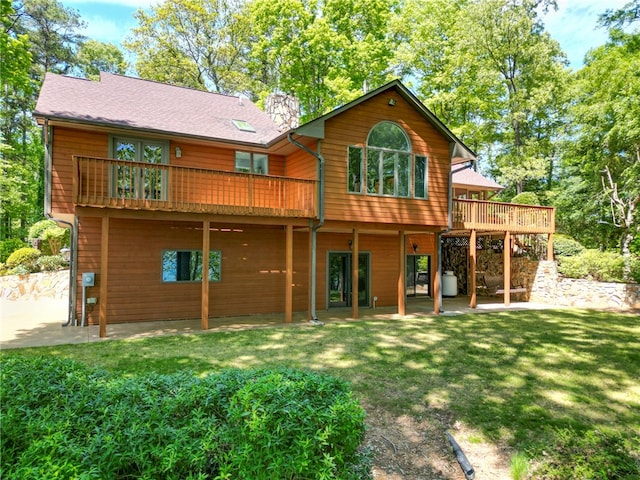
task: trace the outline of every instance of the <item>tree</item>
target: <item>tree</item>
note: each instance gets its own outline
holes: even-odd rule
[[[94,80],[98,80],[101,71],[119,74],[124,74],[128,68],[128,63],[125,59],[123,53],[116,45],[100,42],[90,39],[81,44],[76,57],[78,65],[76,69],[81,76]]]
[[[574,146],[565,159],[567,171],[581,178],[581,197],[574,199],[608,237],[617,231],[619,248],[626,260],[626,275],[630,271],[630,247],[640,231],[640,78],[640,32],[624,33],[613,19],[623,18],[639,20],[640,1],[628,3],[623,11],[636,11],[635,16],[617,12],[609,12],[602,17],[603,24],[611,27],[607,44],[591,51],[587,57],[585,67],[578,72],[575,96],[576,100],[572,112],[576,129]]]
[[[461,0],[454,2],[411,0],[415,5],[404,24],[410,25],[414,32],[409,34],[409,48],[413,51],[408,56],[419,68],[413,72],[420,82],[418,88],[426,104],[445,120],[461,138],[487,158],[495,176],[515,193],[548,188],[553,170],[563,117],[564,93],[568,77],[564,57],[558,44],[545,32],[539,17],[539,9],[553,7],[556,2],[541,0]],[[399,63],[410,65],[405,57]],[[406,47],[401,54],[407,55]]]
[[[233,0],[167,0],[151,8],[150,14],[140,9],[136,14],[139,25],[133,29],[133,36],[124,43],[125,47],[137,56],[136,69],[141,77],[162,82],[221,93],[230,94],[244,92],[251,83],[244,66],[244,52],[239,49],[240,40],[245,34],[246,25],[238,20],[237,14],[240,2]]]
[[[56,0],[30,0],[16,3],[16,12],[18,16],[16,26],[19,33],[28,33],[33,57],[33,66],[38,77],[42,78],[45,72],[68,73],[75,64],[75,57],[79,44],[86,38],[78,33],[85,25],[77,11],[66,8]]]
[[[75,64],[74,55],[83,37],[76,32],[83,26],[77,13],[64,7],[55,0],[31,0],[27,2],[10,2],[2,0],[2,36],[3,55],[2,62],[2,102],[0,106],[0,123],[2,158],[0,164],[2,199],[0,206],[0,239],[14,237],[25,237],[28,225],[42,216],[44,191],[43,149],[40,129],[35,126],[31,116],[44,73],[51,70],[60,73],[69,72]]]
[[[305,0],[252,0],[243,11],[243,19],[251,25],[247,46],[250,60],[248,67],[252,76],[260,81],[258,96],[262,98],[276,90],[297,97],[300,101],[303,119],[313,118],[353,99],[370,89],[379,86],[389,79],[393,45],[388,32],[393,10],[398,3],[394,0],[328,0],[324,2]]]

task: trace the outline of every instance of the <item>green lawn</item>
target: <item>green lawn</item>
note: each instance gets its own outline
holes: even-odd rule
[[[640,451],[640,318],[636,315],[574,310],[549,310],[443,316],[404,320],[349,321],[330,323],[322,327],[277,327],[230,332],[220,332],[28,349],[10,351],[4,355],[52,355],[72,358],[113,371],[128,373],[148,372],[169,373],[186,369],[201,375],[228,367],[246,368],[284,366],[323,371],[348,380],[363,406],[383,409],[395,415],[431,416],[444,413],[477,433],[480,441],[488,441],[535,458],[547,456],[570,457],[568,444],[597,432],[621,440],[625,448],[612,447],[623,462],[637,462]],[[606,449],[601,443],[580,448]]]

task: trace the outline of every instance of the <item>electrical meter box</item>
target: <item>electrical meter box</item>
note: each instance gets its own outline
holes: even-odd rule
[[[93,272],[86,272],[82,274],[82,286],[85,287],[93,287],[95,283],[95,273]]]

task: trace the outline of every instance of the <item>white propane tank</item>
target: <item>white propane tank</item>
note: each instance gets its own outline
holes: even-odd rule
[[[455,297],[458,293],[457,278],[452,271],[445,271],[445,274],[443,275],[442,292],[443,297]]]

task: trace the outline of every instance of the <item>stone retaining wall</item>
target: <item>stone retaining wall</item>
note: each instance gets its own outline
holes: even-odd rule
[[[60,299],[64,299],[68,298],[69,281],[69,270],[62,270],[55,272],[44,272],[25,275],[13,275],[0,277],[0,299],[5,300],[37,300],[43,298]]]
[[[529,301],[535,302],[582,308],[611,309],[621,310],[640,309],[640,284],[629,284],[593,281],[560,277],[557,272],[557,266],[555,262],[541,261],[538,266]]]

